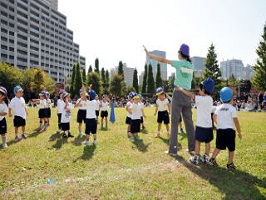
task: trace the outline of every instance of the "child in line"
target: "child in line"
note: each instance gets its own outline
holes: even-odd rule
[[[101,109],[101,128],[103,128],[103,121],[105,121],[106,129],[108,126],[107,122],[108,114],[108,108],[109,104],[107,95],[103,95],[102,100],[100,105]]]
[[[95,100],[94,100],[96,104],[96,120],[98,124],[99,111],[100,109],[100,102],[99,97],[100,96],[96,95]]]
[[[38,116],[40,120],[40,124],[38,129],[36,130],[41,131],[45,131],[47,126],[47,116],[48,118],[47,108],[46,93],[45,91],[41,91],[39,94],[39,99],[35,99],[31,100],[36,104],[39,104],[39,107]]]
[[[211,146],[210,143],[213,139],[213,129],[211,115],[213,103],[213,98],[209,95],[213,93],[215,83],[214,82],[211,78],[208,78],[205,80],[200,84],[199,95],[195,95],[188,91],[187,91],[180,87],[176,88],[192,99],[195,99],[195,103],[197,107],[197,118],[196,122],[195,139],[195,155],[188,160],[195,165],[199,165],[202,160],[203,163],[207,163],[209,159],[209,155]],[[201,158],[200,153],[200,146],[203,141],[205,144],[205,154]]]
[[[143,140],[138,136],[138,134],[140,131],[140,119],[142,114],[144,118],[145,117],[146,117],[144,113],[143,114],[143,109],[139,104],[140,97],[136,94],[133,98],[133,102],[129,109],[129,114],[130,112],[132,116],[131,121],[131,132],[132,136],[130,137],[130,141],[133,142],[136,140],[139,141]]]
[[[63,100],[63,96],[62,96],[65,92],[64,90],[60,90],[59,93],[59,99],[57,101],[57,110],[58,124],[58,128],[57,133],[60,133],[62,129],[61,124],[62,113],[64,109],[64,105],[65,105]]]
[[[26,119],[26,115],[28,115],[28,110],[27,112],[25,101],[23,97],[23,89],[19,86],[15,86],[17,87],[14,87],[13,91],[15,95],[14,99],[13,97],[9,105],[9,117],[12,117],[12,111],[13,109],[14,117],[13,122],[15,129],[15,140],[16,142],[20,140],[19,136],[18,135],[18,128],[21,127],[22,133],[21,135],[24,140],[25,138],[26,140],[27,136],[25,133]]]
[[[144,108],[145,106],[143,102],[143,96],[142,98],[141,94],[138,94],[140,98],[140,102],[139,103],[141,107],[143,110],[144,113]],[[141,127],[142,130],[146,129],[145,128],[143,115],[141,115],[140,123]]]
[[[97,139],[96,135],[97,131],[96,111],[96,102],[92,100],[94,100],[96,96],[96,94],[94,90],[90,90],[88,94],[86,94],[86,95],[89,100],[87,100],[86,109],[86,130],[85,128],[86,139],[82,144],[86,146],[89,145],[90,136],[92,133],[93,137],[93,144],[96,145],[97,143]]]
[[[127,136],[130,137],[132,136],[130,129],[131,129],[130,124],[131,126],[131,119],[132,115],[129,110],[129,109],[133,102],[133,97],[137,94],[134,92],[130,92],[128,96],[129,101],[127,103],[125,108],[127,112],[126,119],[125,123],[128,125],[127,128]]]
[[[46,107],[47,113],[47,118],[46,121],[47,119],[47,123],[46,127],[47,127],[50,125],[51,111],[51,102],[52,104],[50,97],[50,93],[46,91],[46,99],[47,107],[46,105],[47,109]]]
[[[0,132],[2,139],[2,146],[3,148],[7,148],[8,146],[6,141],[7,125],[5,116],[7,115],[8,111],[8,107],[9,101],[7,97],[7,91],[5,87],[0,87]]]
[[[167,136],[169,139],[170,134],[169,129],[169,125],[170,119],[169,121],[170,105],[169,101],[166,97],[166,95],[162,87],[160,87],[156,89],[156,94],[157,98],[156,103],[156,107],[154,115],[155,117],[158,111],[157,120],[158,126],[157,131],[157,135],[154,137],[158,138],[160,137],[161,127],[163,121],[166,127],[167,132]]]
[[[233,92],[229,87],[225,87],[221,89],[220,94],[220,100],[224,103],[217,107],[214,116],[214,120],[217,125],[216,146],[211,158],[208,163],[212,165],[217,165],[216,160],[217,155],[219,154],[220,150],[225,150],[227,146],[229,151],[228,154],[228,161],[227,166],[226,164],[227,169],[234,169],[236,168],[233,162],[234,157],[235,145],[235,138],[236,134],[235,127],[237,130],[239,139],[242,140],[242,136],[239,122],[237,116],[237,112],[236,108],[232,106],[233,100]]]
[[[80,91],[80,98],[78,99],[76,104],[75,107],[79,107],[79,109],[77,115],[77,120],[79,132],[79,137],[82,137],[84,135],[82,131],[82,120],[85,124],[86,122],[86,111],[87,107],[86,109],[87,99],[88,101],[87,97],[87,93],[85,91],[81,90]]]
[[[71,104],[70,94],[66,92],[62,94],[64,103],[64,108],[62,114],[61,121],[61,125],[63,132],[62,138],[74,137],[70,132],[70,123],[71,115],[71,111],[73,108],[74,107],[72,103]],[[69,134],[66,134],[67,133]]]

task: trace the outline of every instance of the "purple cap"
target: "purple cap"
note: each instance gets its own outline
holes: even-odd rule
[[[189,55],[189,46],[186,44],[182,44],[180,47],[179,51],[184,55],[189,57],[190,53]]]

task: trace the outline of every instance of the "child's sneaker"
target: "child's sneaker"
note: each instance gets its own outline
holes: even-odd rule
[[[20,139],[17,134],[15,137],[15,142],[19,141]]]
[[[42,127],[40,127],[36,129],[38,130],[36,131],[41,131],[42,129]]]
[[[97,145],[97,141],[96,138],[93,142],[93,145]]]
[[[226,165],[227,170],[228,169],[232,169],[235,170],[236,168],[236,167],[233,162]]]
[[[156,138],[160,138],[160,134],[158,134],[154,137]]]
[[[79,137],[83,137],[84,135],[84,133],[80,132],[79,135]]]
[[[68,133],[68,137],[73,137],[75,136],[70,133]]]
[[[135,140],[133,136],[132,136],[129,138],[130,142],[135,142]]]
[[[165,151],[164,153],[169,155],[172,156],[177,156],[177,152],[176,154],[174,153],[169,153],[169,150]]]
[[[57,133],[61,133],[61,129],[59,129],[55,132]]]
[[[64,132],[62,136],[64,138],[68,138],[68,137]]]
[[[206,154],[204,154],[204,155],[200,157],[201,162],[203,163],[207,163],[209,160],[209,156]]]
[[[190,158],[189,161],[194,164],[197,165],[201,164],[200,163],[200,156],[199,155],[195,155],[195,156]]]
[[[8,147],[7,143],[3,143],[3,147],[4,149]]]
[[[83,145],[88,146],[89,145],[89,141],[87,140],[86,140],[82,142]]]
[[[21,134],[21,135],[23,139],[26,139],[27,137],[28,136],[24,133]]]
[[[41,131],[46,131],[46,126],[43,126],[41,129]]]
[[[207,163],[210,165],[214,166],[218,166],[217,162],[216,162],[215,158],[210,158]]]

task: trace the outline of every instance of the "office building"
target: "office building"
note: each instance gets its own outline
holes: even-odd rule
[[[191,60],[194,66],[194,76],[197,77],[203,77],[203,72],[206,67],[205,65],[206,59],[207,58],[195,56],[191,58]]]
[[[222,79],[227,80],[233,75],[235,78],[239,80],[242,79],[243,74],[243,70],[244,66],[242,60],[234,59],[230,59],[232,60],[228,60],[220,62],[220,68],[222,76]]]
[[[57,11],[58,0],[1,0],[0,7],[1,16],[0,31],[0,47],[1,60],[10,64],[22,70],[29,68],[41,67],[57,82],[64,82],[67,77],[71,76],[73,65],[79,61],[81,69],[85,68],[85,57],[80,56],[79,51],[79,45],[73,42],[73,31],[67,28],[66,24],[67,20],[66,16]]]
[[[126,86],[132,86],[133,84],[133,77],[135,68],[126,67],[128,66],[126,65],[128,64],[124,63],[123,64],[124,80],[126,84]],[[111,80],[114,76],[114,75],[118,73],[118,66],[115,66],[117,67],[111,69],[110,72],[111,76]]]

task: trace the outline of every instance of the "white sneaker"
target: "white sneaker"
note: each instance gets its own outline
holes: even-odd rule
[[[61,133],[61,129],[59,129],[55,132],[57,133]]]
[[[95,145],[97,145],[97,140],[94,140],[93,143]]]
[[[79,135],[79,137],[83,137],[84,135],[84,133],[80,132]]]
[[[83,145],[88,146],[89,145],[89,141],[86,140],[82,142]]]
[[[4,149],[8,147],[7,143],[4,143],[3,146]]]

